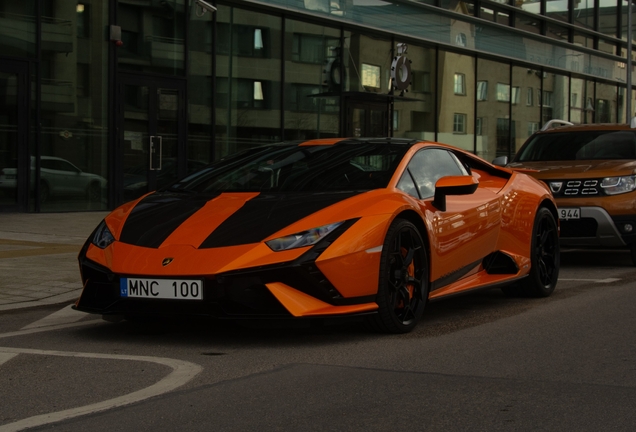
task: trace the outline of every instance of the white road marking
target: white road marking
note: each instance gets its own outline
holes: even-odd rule
[[[88,316],[86,313],[80,312],[72,309],[72,305],[68,305],[62,309],[28,325],[22,328],[22,330],[34,328],[46,327],[56,325],[76,322]]]
[[[10,353],[1,353],[0,351],[0,366],[4,363],[10,360],[18,354]]]
[[[146,388],[115,398],[81,407],[31,417],[12,423],[0,426],[0,432],[12,432],[61,421],[80,416],[107,410],[137,402],[171,391],[187,383],[203,370],[202,366],[189,362],[175,359],[143,356],[114,355],[104,354],[75,352],[55,351],[0,347],[0,360],[6,356],[14,356],[20,354],[41,355],[90,358],[151,362],[167,366],[173,369],[171,373],[156,383]]]
[[[578,279],[562,278],[557,279],[560,281],[582,281],[600,283],[610,283],[621,280],[620,278],[616,278],[596,279]]]
[[[94,320],[65,324],[55,325],[47,327],[43,327],[33,328],[4,333],[0,334],[0,339],[8,337],[19,336],[43,332],[51,331],[68,328],[86,326],[102,324],[107,325],[107,323],[100,319],[92,319]]]

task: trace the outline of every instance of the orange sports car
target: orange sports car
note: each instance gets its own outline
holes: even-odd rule
[[[260,146],[226,158],[183,179],[169,187],[119,207],[106,217],[83,246],[79,258],[84,289],[74,308],[82,311],[133,318],[149,315],[201,315],[225,318],[297,317],[301,318],[363,315],[375,329],[395,333],[412,331],[428,302],[478,289],[496,286],[536,296],[548,296],[554,291],[560,269],[557,207],[547,186],[527,175],[493,165],[465,151],[443,144],[418,140],[386,139],[328,139]]]

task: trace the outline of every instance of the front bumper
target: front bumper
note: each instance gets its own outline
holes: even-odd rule
[[[600,207],[584,206],[580,206],[580,219],[562,219],[560,222],[560,242],[562,246],[571,247],[606,247],[617,248],[626,246],[636,242],[636,214],[630,215],[612,216],[604,209]],[[626,232],[624,228],[629,223],[633,228],[633,232]]]
[[[120,275],[113,273],[107,268],[84,258],[80,259],[84,289],[75,306],[77,310],[105,315],[142,316],[201,316],[217,318],[240,319],[282,318],[349,315],[370,313],[378,308],[373,296],[343,298],[312,262],[294,262],[203,277],[203,300],[170,300],[120,297]]]

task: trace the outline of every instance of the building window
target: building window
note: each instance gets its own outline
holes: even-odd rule
[[[381,70],[380,66],[371,65],[362,63],[361,69],[362,79],[362,87],[378,88],[378,90],[381,86]]]
[[[479,101],[483,101],[487,100],[488,86],[488,82],[486,81],[478,81],[477,84],[477,100]]]
[[[600,123],[608,123],[611,121],[610,110],[610,105],[608,100],[598,99],[596,107],[596,117],[595,122]]]
[[[467,115],[465,114],[455,113],[454,115],[453,130],[454,133],[466,133],[466,125]]]
[[[527,90],[526,105],[529,106],[533,106],[533,96],[534,92],[532,88],[528,87]]]
[[[497,152],[497,156],[504,155],[508,155],[509,151],[510,136],[515,136],[515,121],[510,122],[508,118],[497,118],[496,141]],[[512,127],[512,135],[510,129]]]
[[[520,87],[512,87],[512,96],[511,94],[512,103],[513,105],[517,105],[519,103],[520,91]]]
[[[398,110],[394,110],[393,113],[393,130],[395,131],[399,130],[399,112]]]
[[[528,122],[528,126],[527,135],[528,137],[532,135],[534,133],[539,130],[539,123],[537,122]]]
[[[467,43],[467,38],[465,34],[464,33],[460,33],[456,35],[456,45],[463,47],[466,47]]]
[[[230,26],[228,23],[217,23],[217,51],[219,54],[230,55],[230,54],[244,57],[250,57],[267,58],[269,55],[268,51],[269,47],[269,29],[252,26],[235,24]],[[232,42],[233,47],[230,47],[230,39]]]
[[[418,71],[413,71],[412,75],[413,79],[413,92],[430,93],[431,91],[430,85],[431,77],[430,72]]]
[[[543,97],[541,103],[543,106],[548,107],[552,107],[552,104],[553,92],[548,91],[544,91],[543,93]]]
[[[77,17],[76,36],[82,38],[86,38],[90,37],[89,31],[90,27],[89,20],[89,5],[82,3],[78,3],[76,6]]]
[[[497,101],[506,102],[510,102],[510,85],[508,84],[498,83],[497,86]]]
[[[325,38],[321,36],[297,33],[294,33],[292,43],[292,61],[306,63],[319,64],[323,62],[325,58],[329,57],[326,48]]]
[[[578,94],[576,93],[572,93],[571,96],[571,107],[578,107]]]
[[[454,93],[457,95],[464,95],[466,94],[465,89],[465,75],[460,73],[455,73],[454,78]]]
[[[482,136],[483,134],[483,125],[484,121],[483,117],[479,117],[476,119],[475,132],[477,136]]]

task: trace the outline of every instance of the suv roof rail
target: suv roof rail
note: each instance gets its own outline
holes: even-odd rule
[[[553,119],[546,122],[541,129],[541,131],[544,131],[552,128],[556,126],[572,125],[574,124],[568,121],[556,119]]]

